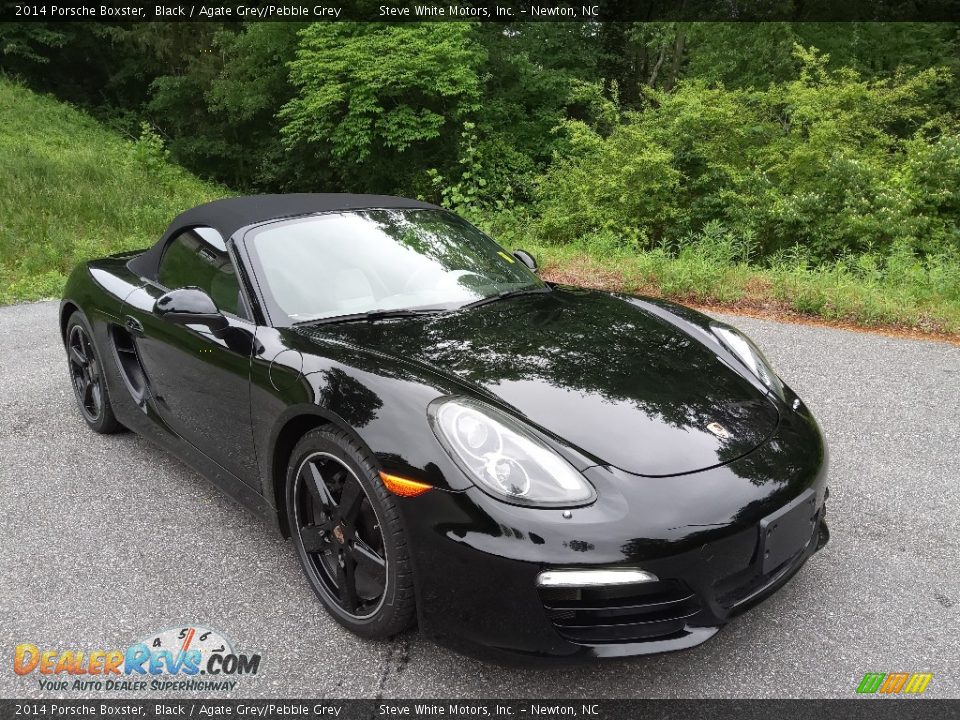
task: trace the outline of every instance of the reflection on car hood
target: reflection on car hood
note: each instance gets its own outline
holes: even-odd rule
[[[729,462],[753,450],[773,434],[779,420],[776,408],[756,387],[728,367],[704,344],[621,298],[606,293],[558,288],[554,292],[512,298],[467,310],[421,318],[327,326],[308,331],[427,365],[485,389],[538,425],[605,463],[637,475],[658,476],[688,473]]]

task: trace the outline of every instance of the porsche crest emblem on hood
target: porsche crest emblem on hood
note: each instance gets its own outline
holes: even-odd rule
[[[706,426],[709,431],[717,437],[723,440],[730,439],[732,435],[724,426],[716,422],[711,422]]]

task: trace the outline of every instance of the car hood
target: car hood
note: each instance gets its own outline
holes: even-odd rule
[[[315,326],[303,331],[313,337],[332,339],[390,355],[451,375],[495,396],[534,423],[598,460],[635,475],[662,476],[690,473],[732,461],[762,444],[776,429],[779,413],[764,393],[733,370],[705,344],[626,299],[606,293],[558,288],[549,293],[520,296],[460,311],[425,317]]]

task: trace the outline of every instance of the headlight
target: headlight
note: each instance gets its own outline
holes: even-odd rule
[[[433,429],[450,455],[480,488],[498,498],[515,504],[556,507],[584,505],[596,498],[594,489],[577,470],[512,417],[480,402],[464,398],[450,398],[433,402],[428,411]]]
[[[784,389],[782,383],[762,353],[751,340],[742,333],[729,326],[713,324],[712,329],[714,333],[727,349],[737,356],[750,372],[755,376],[769,389],[780,398],[784,399]]]

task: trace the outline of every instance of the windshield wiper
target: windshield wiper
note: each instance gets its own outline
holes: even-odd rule
[[[443,311],[443,308],[429,308],[407,309],[400,308],[398,309],[384,309],[334,316],[306,320],[294,323],[294,326],[328,324],[334,324],[366,321],[370,322],[383,319],[411,317],[436,314]]]
[[[460,309],[465,309],[472,308],[509,298],[523,295],[549,293],[552,290],[547,286],[542,287],[517,289],[511,290],[506,290],[463,305]]]

